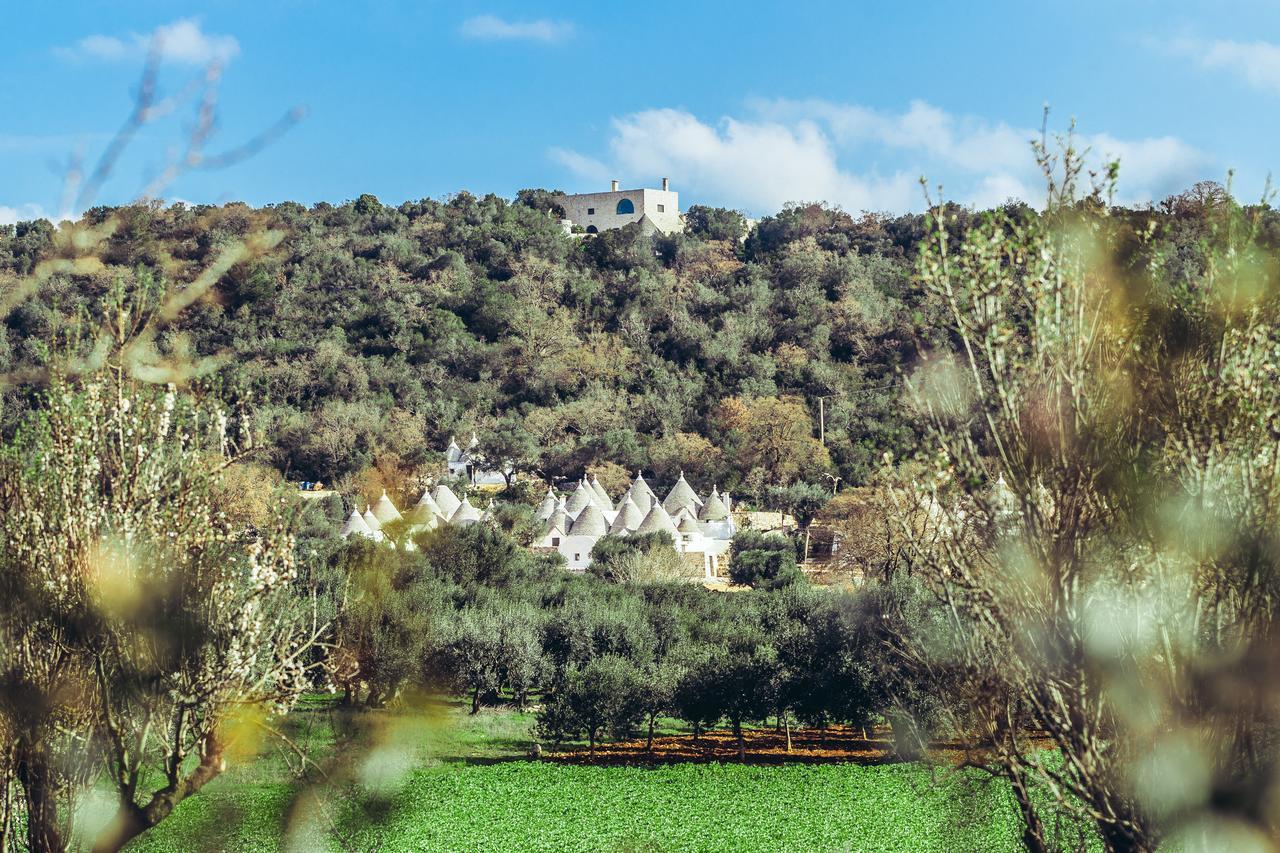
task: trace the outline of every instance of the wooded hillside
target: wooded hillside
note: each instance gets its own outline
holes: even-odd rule
[[[561,235],[547,192],[528,190],[512,201],[466,194],[387,207],[368,194],[341,206],[286,203],[255,209],[244,205],[98,208],[85,215],[90,224],[118,220],[99,268],[55,273],[30,295],[15,291],[22,276],[57,251],[54,226],[44,221],[0,227],[0,281],[15,302],[0,340],[0,370],[23,379],[5,390],[3,421],[11,429],[54,350],[84,350],[90,344],[69,338],[81,311],[98,317],[113,285],[137,292],[191,279],[226,246],[256,234],[280,231],[281,243],[268,255],[236,264],[156,340],[160,351],[211,358],[221,393],[252,405],[269,448],[264,459],[292,478],[339,482],[371,466],[410,474],[454,435],[476,431],[489,452],[550,476],[577,476],[586,465],[610,462],[673,479],[678,470],[747,494],[796,480],[821,481],[823,471],[854,485],[864,480],[884,452],[911,452],[916,440],[901,388],[911,368],[941,333],[940,307],[913,283],[913,259],[926,227],[922,216],[858,217],[820,205],[795,205],[763,220],[743,242],[741,217],[729,211],[694,207],[686,235],[649,239],[633,227],[582,240]],[[1165,264],[1195,266],[1210,235],[1200,213],[1222,190],[1202,185],[1149,211],[1115,211],[1139,231],[1153,226],[1161,237],[1152,243]],[[1151,248],[1131,258],[1135,267],[1152,262]],[[958,228],[980,215],[962,214]]]

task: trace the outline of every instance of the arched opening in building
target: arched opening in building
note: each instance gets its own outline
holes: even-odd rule
[[[591,234],[599,234],[598,229],[596,225],[591,225],[586,228],[586,233]]]
[[[623,199],[618,202],[616,209],[616,214],[621,215],[634,214],[635,210],[632,200],[628,199]]]

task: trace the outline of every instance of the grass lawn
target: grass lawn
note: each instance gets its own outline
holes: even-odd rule
[[[132,851],[343,849],[320,829],[338,824],[347,849],[412,850],[1018,850],[1019,830],[1011,800],[1004,787],[958,773],[935,774],[920,765],[797,764],[777,766],[701,763],[608,767],[524,760],[531,717],[507,711],[486,711],[472,718],[455,704],[425,716],[367,715],[374,725],[357,734],[374,745],[351,770],[366,788],[386,793],[358,820],[332,798],[326,819],[293,821],[303,829],[286,834],[284,817],[295,797],[282,758],[264,754],[233,769],[182,805],[170,819],[127,848]],[[322,754],[335,737],[322,711],[303,711],[290,720],[290,732],[302,744]]]

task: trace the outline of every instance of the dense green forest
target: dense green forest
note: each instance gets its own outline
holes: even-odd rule
[[[81,317],[99,317],[114,286],[140,294],[191,281],[226,248],[257,234],[281,233],[277,248],[234,265],[156,339],[160,352],[209,358],[225,396],[251,405],[268,446],[264,459],[288,477],[346,484],[372,465],[403,480],[433,460],[451,436],[476,432],[491,453],[549,477],[577,477],[587,465],[609,462],[673,479],[678,469],[748,494],[797,480],[820,483],[824,472],[853,486],[864,481],[886,450],[899,457],[914,451],[917,439],[903,384],[921,354],[943,344],[940,301],[912,282],[917,248],[927,231],[924,216],[856,216],[819,204],[790,205],[744,235],[744,220],[735,212],[694,206],[685,235],[650,238],[631,227],[580,240],[561,234],[548,192],[526,189],[513,201],[467,194],[388,207],[369,194],[341,206],[297,204],[99,208],[86,213],[82,225],[112,224],[97,266],[54,272],[33,293],[17,292],[17,284],[41,262],[68,252],[47,220],[0,227],[0,279],[14,304],[0,342],[0,371],[30,381],[58,353],[91,345],[70,338]],[[1202,185],[1146,210],[1107,209],[1109,217],[1128,218],[1134,247],[1127,261],[1136,269],[1159,264],[1170,287],[1191,280],[1213,239],[1202,210],[1224,196],[1217,185]],[[38,382],[7,384],[2,419],[10,432]],[[1260,240],[1280,243],[1280,220],[1265,209]],[[952,208],[952,228],[965,230],[985,214]],[[1038,216],[1032,208],[1010,205],[1014,218]]]

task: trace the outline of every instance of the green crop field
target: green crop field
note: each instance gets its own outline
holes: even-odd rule
[[[926,770],[910,765],[863,767],[848,765],[804,766],[673,765],[654,768],[569,766],[513,760],[489,765],[448,765],[414,773],[383,822],[354,836],[359,849],[402,850],[975,850],[1019,850],[1017,821],[1003,789],[953,777],[935,781]],[[188,802],[170,822],[130,849],[137,851],[188,851],[210,845],[221,850],[277,850],[283,846],[278,817],[289,791],[282,785],[261,785],[220,792]]]
[[[1019,850],[1019,824],[1006,788],[975,775],[936,772],[913,764],[862,766],[848,764],[771,766],[727,764],[679,764],[651,767],[601,767],[521,760],[527,740],[527,716],[493,711],[470,718],[453,709],[398,755],[413,767],[399,777],[378,820],[362,824],[340,817],[346,849],[395,851],[442,850]],[[293,789],[280,781],[279,765],[267,757],[231,772],[182,805],[169,820],[130,846],[130,851],[257,850],[342,848],[329,837],[305,834],[288,837],[282,827]]]

